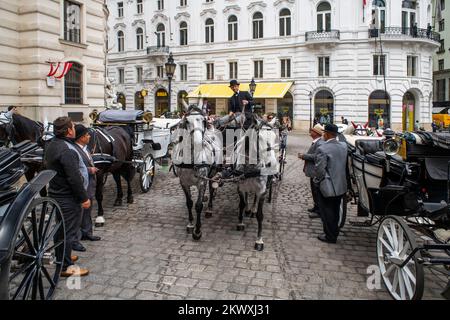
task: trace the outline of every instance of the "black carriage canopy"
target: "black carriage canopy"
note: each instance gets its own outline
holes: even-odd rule
[[[442,133],[422,132],[419,131],[415,132],[422,140],[425,145],[437,147],[445,149],[450,150],[450,133]]]
[[[143,114],[144,116],[144,111],[140,110],[106,110],[99,113],[99,121],[102,122],[132,122],[138,120],[142,120]]]
[[[431,179],[435,180],[446,181],[448,178],[448,173],[449,159],[447,158],[426,158],[425,161],[426,168],[427,172]]]

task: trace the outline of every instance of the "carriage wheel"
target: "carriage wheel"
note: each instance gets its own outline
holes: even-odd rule
[[[346,195],[344,195],[341,201],[339,215],[339,224],[338,224],[340,229],[344,227],[346,221],[347,207],[347,202]]]
[[[155,174],[155,162],[152,156],[152,155],[149,154],[144,157],[143,165],[140,171],[140,179],[141,183],[140,184],[142,192],[147,193],[150,189],[153,183],[154,178]]]
[[[17,236],[13,255],[10,262],[9,275],[9,298],[15,300],[47,300],[52,298],[58,283],[62,269],[65,245],[65,233],[64,224],[60,208],[56,201],[50,198],[38,198],[31,203],[27,210],[27,214]]]
[[[396,300],[418,300],[422,298],[424,287],[424,276],[423,265],[418,262],[421,253],[417,252],[404,267],[399,267],[417,246],[414,236],[406,223],[401,218],[394,216],[387,216],[381,223],[378,229],[377,248],[378,263],[383,281],[390,295]]]

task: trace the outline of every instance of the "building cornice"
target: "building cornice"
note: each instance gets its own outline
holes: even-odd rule
[[[230,11],[240,12],[241,8],[237,5],[231,5],[229,6],[228,6],[223,9],[223,13],[226,14]]]
[[[173,19],[178,20],[183,17],[187,19],[188,19],[192,16],[187,12],[180,12],[182,13],[178,13],[175,17],[175,18]]]
[[[126,28],[126,27],[125,23],[119,23],[115,24],[113,28],[115,29],[122,28]]]
[[[277,7],[281,4],[284,3],[293,4],[291,5],[295,4],[295,0],[278,0],[276,1],[275,1],[273,5],[276,7]]]
[[[218,12],[214,9],[210,8],[211,9],[206,9],[201,12],[200,15],[201,16],[203,16],[207,14],[216,15],[217,13]]]
[[[153,23],[154,23],[159,19],[163,19],[161,20],[167,21],[169,20],[167,16],[161,13],[156,13],[158,14],[155,14],[151,21]]]
[[[137,25],[137,24],[144,25],[145,25],[145,20],[143,19],[137,19],[139,20],[135,20],[132,24],[133,27]]]
[[[264,8],[268,6],[267,5],[265,2],[261,1],[256,1],[258,2],[253,2],[248,5],[247,9],[249,10],[253,10],[253,8],[258,7]]]

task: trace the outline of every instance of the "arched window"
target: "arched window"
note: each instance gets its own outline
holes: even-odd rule
[[[321,90],[316,93],[314,100],[314,117],[315,123],[319,123],[323,125],[334,122],[334,98],[331,92],[327,90]]]
[[[386,91],[381,90],[373,91],[369,97],[369,126],[377,128],[390,128],[390,100],[389,96]]]
[[[165,47],[165,28],[164,24],[161,23],[157,25],[156,38],[157,36],[157,47]]]
[[[236,16],[234,15],[233,15],[228,18],[228,40],[230,41],[234,41],[238,40],[238,20]]]
[[[137,46],[137,50],[142,50],[144,47],[144,38],[143,29],[141,28],[137,28],[136,32]]]
[[[253,39],[258,39],[263,38],[264,34],[263,29],[263,14],[260,12],[256,12],[253,16]]]
[[[214,20],[210,18],[208,18],[205,23],[205,42],[208,43],[213,43],[214,41]]]
[[[417,14],[416,12],[417,4],[415,0],[403,0],[402,3],[402,33],[405,34],[414,35],[416,31],[417,33],[416,26],[416,18]]]
[[[384,0],[374,0],[373,4],[372,13],[372,24],[375,28],[380,30],[381,33],[385,33],[386,21],[386,5]]]
[[[279,31],[280,36],[290,36],[291,34],[291,14],[290,10],[285,8],[286,9],[281,10],[280,15],[279,21],[280,33]]]
[[[317,8],[317,31],[320,32],[327,32],[331,31],[331,5],[327,2],[326,1],[320,3]]]
[[[64,78],[65,88],[65,104],[83,104],[83,66],[75,62],[72,62],[73,64],[71,68]]]
[[[119,52],[123,52],[124,50],[124,35],[123,31],[118,31],[117,35],[118,51]]]
[[[183,22],[180,23],[180,44],[181,46],[189,44],[188,43],[188,27],[187,23],[183,21]]]

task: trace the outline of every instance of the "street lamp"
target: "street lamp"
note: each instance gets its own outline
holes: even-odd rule
[[[250,92],[252,96],[253,97],[256,90],[256,88],[257,84],[255,82],[253,77],[249,86]]]
[[[312,101],[313,95],[312,91],[310,91],[308,97],[309,97],[310,105],[310,127],[308,128],[312,129]]]
[[[165,64],[166,74],[169,80],[169,96],[168,98],[169,110],[172,111],[171,108],[171,85],[172,79],[174,75],[176,67],[176,63],[174,63],[174,61],[172,53],[170,53],[169,56],[168,60]]]

